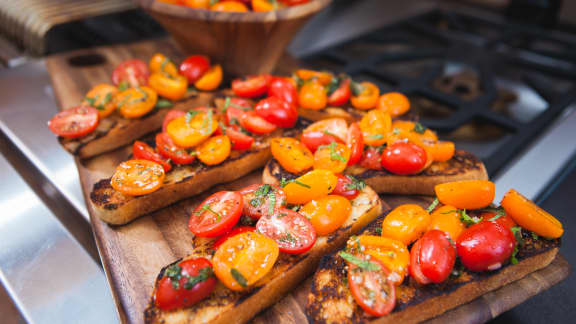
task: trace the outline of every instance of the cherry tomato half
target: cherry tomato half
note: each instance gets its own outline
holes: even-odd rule
[[[382,236],[392,238],[402,242],[407,245],[417,240],[427,228],[431,221],[431,217],[429,213],[419,205],[413,204],[405,204],[397,207],[388,214],[382,223]]]
[[[189,83],[192,84],[198,80],[205,73],[210,69],[210,61],[208,57],[203,55],[193,55],[186,58],[181,64],[179,68],[180,74],[186,77]]]
[[[334,141],[344,143],[348,135],[348,127],[346,121],[341,118],[331,118],[316,122],[308,126],[303,132],[301,138],[303,144],[313,152],[315,152],[320,145],[328,145]]]
[[[335,173],[339,173],[343,172],[346,168],[348,161],[350,157],[350,149],[344,144],[333,142],[328,145],[324,145],[319,147],[314,154],[314,163],[313,165],[314,169],[322,169],[329,170]]]
[[[382,166],[388,171],[395,174],[403,175],[416,174],[422,171],[427,162],[427,153],[423,148],[415,144],[408,142],[397,142],[385,148],[382,154],[381,159]]]
[[[273,239],[277,242],[281,252],[292,254],[298,254],[307,252],[313,247],[316,240],[316,233],[315,229],[309,220],[299,213],[289,209],[281,208],[276,214],[263,216],[257,222],[256,227],[259,232]]]
[[[364,115],[361,120],[359,125],[362,131],[363,135],[363,140],[366,145],[379,146],[386,143],[387,137],[391,130],[392,121],[390,115],[380,110],[374,109]]]
[[[149,70],[147,64],[141,60],[137,59],[131,59],[123,62],[118,65],[114,70],[112,76],[112,80],[114,84],[123,90],[129,87],[139,87],[147,85],[149,74]]]
[[[267,184],[254,184],[244,188],[239,191],[242,195],[244,204],[243,209],[243,214],[248,216],[254,219],[258,219],[264,216],[271,216],[276,214],[280,208],[286,204],[286,194],[282,189],[276,186]]]
[[[233,228],[239,220],[242,213],[243,199],[241,193],[230,191],[220,191],[210,196],[201,203],[196,208],[191,214],[188,226],[190,231],[196,235],[202,237],[215,237],[224,234]]]
[[[166,127],[167,133],[177,146],[188,148],[196,146],[203,142],[207,139],[215,132],[218,127],[218,122],[211,112],[199,111],[197,109],[191,117],[188,115],[177,118],[171,121]]]
[[[357,164],[361,160],[364,148],[364,144],[362,132],[358,123],[352,123],[348,129],[347,139],[346,142],[351,152],[350,157],[348,161],[348,165],[352,165]]]
[[[268,97],[276,97],[281,99],[285,101],[292,106],[297,107],[298,105],[298,92],[296,87],[292,81],[288,78],[274,77],[269,85],[268,92]]]
[[[337,178],[334,173],[328,170],[317,169],[310,171],[285,185],[283,189],[287,196],[287,202],[291,204],[305,204],[314,199],[318,199],[325,197],[333,191],[337,184]],[[333,196],[342,198],[344,198],[339,196]]]
[[[186,115],[186,112],[179,110],[173,109],[169,111],[164,118],[163,122],[162,131],[164,134],[166,131],[167,125],[173,120]]]
[[[199,145],[196,149],[198,159],[207,165],[216,165],[221,163],[227,159],[230,155],[231,151],[231,144],[230,140],[227,135],[219,135],[211,137]]]
[[[446,233],[438,230],[430,230],[423,235],[419,240],[421,245],[420,249],[420,255],[418,258],[419,263],[422,274],[428,278],[432,283],[440,283],[446,280],[449,276],[455,263],[456,257],[456,248],[449,239]]]
[[[358,89],[351,98],[352,106],[358,109],[365,110],[371,109],[376,107],[379,99],[380,91],[378,87],[374,84],[366,81],[359,84],[352,85]]]
[[[195,156],[191,154],[183,148],[177,146],[170,137],[167,133],[160,133],[156,135],[156,148],[160,154],[165,158],[169,159],[173,162],[177,164],[183,165],[192,163],[195,159]]]
[[[148,160],[130,160],[121,163],[117,168],[111,180],[111,186],[117,191],[130,196],[138,196],[147,194],[156,191],[162,186],[165,175],[162,165]]]
[[[59,136],[67,138],[76,138],[84,136],[95,130],[98,125],[99,119],[99,113],[97,109],[85,106],[80,106],[61,111],[57,114],[48,122],[48,126],[53,133]]]
[[[123,117],[128,118],[138,118],[143,116],[153,110],[155,105],[156,105],[158,96],[155,90],[145,86],[140,87],[136,87],[125,90],[117,94],[116,99],[118,108]]]
[[[509,229],[495,222],[481,222],[471,226],[464,231],[460,236],[457,242],[457,252],[463,265],[467,268],[473,271],[486,271],[499,269],[512,255],[516,241],[514,236]]]
[[[307,81],[300,89],[298,99],[299,104],[302,108],[315,110],[319,110],[325,108],[328,100],[325,86],[316,79],[312,79],[311,81]]]
[[[406,113],[410,108],[410,101],[406,96],[401,93],[395,92],[384,93],[378,100],[377,108],[389,113],[392,117],[396,117]]]
[[[262,96],[268,91],[268,87],[271,81],[271,76],[266,74],[258,75],[249,76],[245,78],[241,79],[236,79],[232,81],[232,89],[235,95],[239,97],[250,98],[254,98]]]
[[[169,172],[172,168],[171,164],[163,158],[150,146],[147,143],[139,141],[135,141],[133,145],[133,155],[135,159],[147,160],[161,164],[165,172]]]
[[[257,114],[253,111],[248,111],[243,114],[241,120],[240,118],[240,123],[242,127],[251,132],[257,134],[267,134],[275,130],[278,127],[274,124],[269,122]]]
[[[254,138],[240,131],[238,126],[233,125],[226,128],[223,133],[228,136],[232,144],[232,150],[245,150],[250,149],[254,141]]]
[[[418,239],[412,246],[410,254],[411,257],[410,261],[409,270],[410,276],[416,280],[416,282],[422,285],[426,285],[431,283],[431,280],[424,275],[421,268],[420,259],[421,254],[422,242]]]
[[[211,91],[217,89],[221,83],[223,78],[223,73],[221,65],[218,64],[213,66],[200,77],[194,84],[197,89],[203,91]]]
[[[234,228],[228,232],[217,239],[213,244],[213,249],[218,249],[219,245],[220,246],[226,241],[230,238],[236,235],[247,232],[251,232],[255,231],[256,228],[252,226],[239,226]]]
[[[308,170],[313,166],[314,158],[309,149],[296,139],[288,137],[284,137],[282,138],[273,138],[271,141],[271,151],[273,156],[280,164],[283,168],[292,173],[299,173]]]
[[[388,279],[389,273],[388,269],[377,259],[371,256],[363,254],[358,254],[357,257],[361,259],[378,265],[380,270],[370,270],[364,269],[351,262],[348,263],[348,284],[354,299],[368,314],[375,316],[383,316],[390,313],[394,308],[396,300],[394,284]]]
[[[258,115],[267,121],[281,128],[292,128],[296,124],[298,117],[297,108],[279,97],[269,97],[259,101],[254,110]]]
[[[318,235],[324,236],[334,232],[340,228],[346,221],[350,215],[352,208],[352,206],[349,200],[341,196],[335,195],[328,195],[321,198],[314,199],[306,204],[300,209],[300,213],[308,218],[314,227]]]
[[[338,181],[336,186],[332,194],[342,196],[350,200],[352,200],[357,197],[360,191],[357,184],[359,180],[355,180],[352,176],[347,176],[340,174],[336,174]]]
[[[95,86],[87,93],[81,105],[84,106],[90,106],[94,108],[98,109],[100,118],[103,118],[108,116],[114,112],[117,106],[117,102],[114,99],[118,91],[116,87],[112,85],[103,83]]]
[[[364,151],[360,161],[359,163],[361,167],[368,169],[376,170],[380,170],[382,168],[381,161],[381,154],[377,148],[369,147]]]
[[[493,202],[495,195],[495,186],[493,182],[486,180],[460,180],[462,181],[457,181],[439,184],[435,186],[435,193],[441,203],[451,205],[461,209],[479,209],[487,207]]]
[[[333,106],[342,106],[346,104],[351,97],[350,82],[350,78],[345,78],[340,81],[337,89],[331,93],[328,99],[328,105]]]
[[[180,100],[184,98],[187,92],[188,84],[186,77],[180,75],[172,76],[167,74],[161,73],[152,73],[149,78],[148,83],[150,87],[156,91],[158,95],[176,101]]]

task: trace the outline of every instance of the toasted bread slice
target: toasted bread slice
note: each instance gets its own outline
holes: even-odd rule
[[[101,120],[96,129],[92,132],[84,137],[71,139],[60,137],[58,139],[60,143],[66,150],[82,159],[86,159],[131,143],[135,140],[143,136],[160,128],[165,116],[170,109],[156,109],[146,115],[137,119],[128,119],[124,118],[118,114],[113,114]],[[200,92],[174,105],[172,109],[187,110],[200,106],[209,105],[212,101],[216,93]]]
[[[435,162],[428,168],[419,174],[411,175],[399,175],[393,174],[384,170],[369,170],[356,165],[348,168],[343,172],[363,180],[378,193],[411,194],[434,195],[434,188],[437,184],[461,180],[487,180],[488,178],[486,170],[482,162],[472,154],[461,150],[457,150],[453,158],[446,162]],[[282,178],[289,180],[301,176],[298,174],[293,174],[287,171],[273,158],[266,166],[263,173],[264,182],[271,183],[279,183]]]
[[[452,276],[444,283],[421,286],[409,277],[396,289],[396,305],[392,313],[379,318],[367,315],[353,298],[346,282],[347,271],[343,259],[335,254],[324,257],[314,277],[308,297],[307,314],[311,322],[324,324],[333,323],[415,323],[424,321],[470,301],[490,291],[522,278],[528,274],[545,267],[556,257],[560,244],[560,240],[536,239],[523,230],[524,244],[517,255],[519,263],[515,265],[510,264],[496,271],[476,273],[461,269],[458,276]],[[384,215],[370,224],[364,233],[374,235],[381,226]]]
[[[218,323],[224,324],[245,323],[260,311],[274,303],[292,290],[302,281],[314,272],[322,256],[343,246],[349,237],[356,233],[382,213],[382,204],[377,194],[367,186],[352,202],[353,207],[350,216],[340,229],[328,236],[319,237],[311,250],[304,254],[292,255],[281,253],[272,270],[262,279],[247,291],[235,292],[219,284],[210,297],[190,307],[171,311],[164,311],[156,308],[152,299],[145,313],[145,323],[151,324]],[[187,258],[202,257],[211,258],[213,253],[212,246],[213,239],[195,238],[194,252]],[[157,278],[156,285],[162,277],[165,267]]]

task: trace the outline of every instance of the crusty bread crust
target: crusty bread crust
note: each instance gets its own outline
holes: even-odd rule
[[[359,231],[382,213],[382,205],[378,196],[371,188],[367,187],[352,202],[353,208],[350,216],[342,227],[337,231],[328,236],[318,238],[313,248],[308,253],[297,255],[281,254],[271,272],[267,275],[250,290],[245,292],[234,292],[219,284],[210,297],[191,307],[172,311],[162,311],[155,307],[152,299],[145,313],[145,322],[149,324],[171,324],[214,323],[226,324],[245,323],[263,309],[271,305],[292,290],[302,281],[314,272],[321,257],[343,246],[349,237]],[[189,258],[201,256],[211,258],[212,239],[195,238],[195,250]],[[156,285],[161,277],[162,271],[157,280]]]

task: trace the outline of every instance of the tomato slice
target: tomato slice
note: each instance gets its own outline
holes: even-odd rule
[[[340,174],[336,174],[338,181],[336,186],[332,194],[342,196],[350,200],[352,200],[357,197],[360,191],[365,185],[362,181],[358,180],[351,176],[347,176]]]
[[[233,125],[226,128],[224,132],[229,138],[232,143],[232,150],[245,150],[250,149],[254,141],[253,137],[245,134],[239,130],[239,126]]]
[[[254,184],[239,190],[243,197],[244,204],[243,209],[243,214],[254,219],[258,219],[264,216],[271,216],[277,214],[278,209],[286,204],[286,194],[282,189],[276,186],[267,184]]]
[[[220,135],[218,136],[214,136],[210,138],[198,146],[196,150],[198,158],[202,162],[207,165],[216,165],[221,163],[229,157],[231,152],[231,143],[229,138],[225,135]]]
[[[166,133],[166,129],[168,124],[173,120],[186,115],[186,112],[180,110],[172,109],[166,115],[163,122],[162,131],[164,133]]]
[[[149,70],[147,64],[141,60],[137,59],[131,59],[123,62],[118,65],[114,70],[112,76],[112,80],[114,84],[120,88],[135,87],[145,86],[147,84],[149,76]]]
[[[340,228],[346,221],[350,215],[352,208],[352,206],[349,200],[341,196],[335,195],[328,195],[323,197],[315,199],[307,203],[300,209],[300,213],[308,218],[319,236],[325,236],[334,232]]]
[[[294,107],[298,107],[298,92],[296,87],[290,78],[286,78],[278,77],[274,77],[271,82],[268,89],[268,97],[276,97],[283,100],[289,104]]]
[[[162,165],[148,160],[130,160],[121,163],[117,168],[116,171],[111,180],[111,186],[116,190],[124,194],[132,196],[138,196],[147,194],[156,191],[162,186],[165,175]]]
[[[296,124],[298,117],[298,113],[296,107],[283,99],[279,97],[269,97],[259,101],[254,110],[258,115],[276,126],[284,128],[291,128]]]
[[[356,164],[361,160],[364,148],[364,144],[362,132],[358,123],[352,123],[348,129],[348,133],[346,142],[349,148],[351,153],[348,162],[348,166]]]
[[[337,89],[333,92],[332,92],[328,98],[328,105],[333,106],[342,106],[346,104],[351,96],[350,83],[350,79],[346,77],[346,78],[342,79],[339,84]]]
[[[314,155],[314,169],[322,169],[329,170],[335,173],[339,173],[343,172],[346,168],[348,161],[350,157],[350,149],[344,144],[333,142],[328,145],[319,146]]]
[[[171,164],[167,161],[150,146],[147,143],[139,141],[135,141],[133,145],[133,155],[135,159],[149,160],[150,161],[155,162],[161,165],[166,173],[170,171],[172,168]]]
[[[253,111],[247,111],[242,117],[240,121],[241,126],[251,132],[257,134],[266,134],[274,131],[277,127],[273,124],[261,117]]]
[[[425,167],[427,163],[427,154],[424,148],[423,148],[418,145],[408,142],[398,142],[386,147],[382,153],[381,160],[382,165],[386,170],[395,174],[403,175],[416,174],[422,171]]]
[[[210,261],[204,258],[195,258],[181,261],[180,263],[171,266],[165,269],[155,292],[154,298],[154,302],[157,307],[163,310],[169,310],[191,306],[210,295],[215,288],[217,283]],[[196,283],[190,287],[189,281],[194,279]]]
[[[359,163],[361,167],[368,169],[376,170],[380,170],[382,168],[381,161],[381,154],[377,148],[370,147],[365,150]]]
[[[278,244],[280,251],[291,254],[297,254],[304,253],[310,250],[316,241],[316,232],[310,221],[306,217],[290,209],[280,208],[276,214],[263,216],[257,222],[256,227],[259,232],[275,240]]]
[[[226,110],[226,124],[229,126],[236,125],[240,125],[240,121],[244,119],[244,115],[246,114],[246,110],[241,109],[236,107],[229,106]]]
[[[419,240],[413,244],[410,254],[411,257],[410,262],[409,270],[410,276],[414,278],[419,284],[424,285],[431,283],[431,280],[424,275],[421,268],[420,257],[421,256],[422,242]]]
[[[273,157],[278,161],[283,168],[292,173],[299,173],[309,169],[313,166],[314,158],[309,149],[296,139],[288,137],[284,137],[282,138],[273,138],[271,141],[271,149]]]
[[[85,106],[80,106],[64,110],[55,115],[48,123],[49,129],[56,135],[67,138],[76,138],[84,136],[95,130],[99,122],[99,114],[97,109]]]
[[[421,242],[419,262],[421,271],[424,276],[434,283],[440,283],[445,281],[449,276],[454,266],[456,258],[456,251],[455,247],[448,237],[446,233],[438,230],[431,230],[426,232],[420,240]]]
[[[356,258],[379,266],[379,270],[364,269],[352,262],[348,262],[348,284],[354,299],[368,314],[375,316],[383,316],[390,313],[394,308],[396,300],[394,284],[388,279],[389,273],[388,269],[377,259],[368,255],[357,254]]]
[[[190,231],[196,235],[202,237],[215,237],[224,234],[233,228],[239,220],[242,213],[243,199],[241,193],[230,191],[222,191],[214,194],[203,201],[191,214],[188,226]]]
[[[234,228],[228,232],[217,239],[213,244],[213,249],[217,249],[226,241],[230,238],[236,235],[247,232],[251,232],[255,231],[256,228],[252,226],[240,226]]]
[[[232,89],[235,95],[240,97],[249,98],[254,98],[262,96],[267,92],[271,79],[270,75],[263,74],[261,75],[249,76],[243,79],[237,79],[232,82]]]
[[[180,74],[186,77],[191,85],[198,80],[205,73],[210,69],[210,61],[208,57],[203,55],[193,55],[186,58],[181,64],[179,68]]]
[[[160,133],[156,135],[156,148],[161,155],[166,158],[177,164],[185,165],[194,162],[195,156],[190,154],[186,149],[178,147],[172,140],[167,133]]]

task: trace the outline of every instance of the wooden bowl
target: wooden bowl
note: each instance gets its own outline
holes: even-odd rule
[[[162,25],[171,35],[186,54],[202,54],[210,56],[214,61],[222,64],[225,72],[234,75],[269,73],[273,71],[277,62],[292,39],[308,19],[328,5],[332,0],[312,0],[308,3],[276,11],[264,12],[222,12],[194,9],[182,6],[173,5],[153,0],[135,0],[142,8]]]

